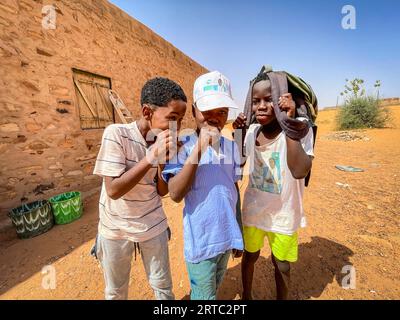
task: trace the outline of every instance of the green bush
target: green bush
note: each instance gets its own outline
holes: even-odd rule
[[[345,97],[344,105],[341,107],[337,115],[336,120],[338,130],[365,128],[383,128],[390,118],[389,110],[380,106],[379,95],[379,90],[381,83],[378,79],[373,86],[377,89],[377,93],[376,97],[372,95],[366,95],[366,91],[363,86],[364,80],[356,78],[353,80],[346,80],[345,90],[339,94]]]
[[[339,111],[337,117],[336,122],[339,130],[363,128],[380,128],[384,127],[389,118],[389,111],[379,105],[379,100],[372,96],[361,96],[357,97],[353,96],[348,99]]]

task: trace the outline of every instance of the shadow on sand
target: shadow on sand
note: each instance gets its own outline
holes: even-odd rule
[[[335,280],[340,284],[347,273],[342,273],[342,268],[347,265],[351,265],[349,258],[353,255],[353,251],[345,246],[333,241],[317,236],[312,238],[311,242],[299,244],[299,260],[291,266],[291,285],[289,299],[301,300],[313,298],[318,298],[322,293],[328,284]],[[253,282],[253,295],[254,299],[269,300],[276,298],[276,294],[273,265],[271,259],[261,256],[256,263]],[[240,297],[242,292],[241,279],[241,270],[240,264],[227,270],[222,284],[219,291],[218,299],[231,300]]]

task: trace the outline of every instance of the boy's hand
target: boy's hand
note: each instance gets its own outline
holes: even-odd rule
[[[280,109],[286,111],[288,117],[293,118],[295,117],[295,103],[292,98],[292,94],[288,93],[283,95],[279,98],[279,105]]]
[[[163,131],[159,134],[157,136],[156,142],[150,147],[149,151],[146,156],[149,162],[153,164],[165,164],[167,161],[175,156],[177,151],[177,143],[176,139],[169,129]]]
[[[218,128],[210,126],[206,126],[201,129],[199,136],[198,143],[200,144],[199,146],[201,149],[202,154],[206,149],[209,146],[216,143],[220,138],[221,134]]]
[[[232,123],[233,129],[239,129],[244,127],[246,123],[247,117],[243,114],[245,113],[240,113],[236,119],[233,123],[233,125]]]
[[[242,250],[234,249],[232,249],[232,254],[233,258],[240,258],[242,256],[243,252]]]

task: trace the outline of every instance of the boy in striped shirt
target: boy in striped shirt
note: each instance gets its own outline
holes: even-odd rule
[[[132,255],[139,248],[149,282],[157,299],[174,299],[169,261],[168,245],[169,229],[160,198],[168,192],[168,186],[160,177],[165,161],[165,155],[174,156],[176,149],[176,135],[169,129],[171,121],[179,129],[186,110],[187,99],[181,87],[167,78],[155,78],[148,81],[141,90],[141,119],[128,124],[112,124],[105,129],[100,150],[96,162],[94,173],[103,177],[102,188],[99,203],[100,218],[95,253],[103,268],[105,283],[105,299],[127,299]]]

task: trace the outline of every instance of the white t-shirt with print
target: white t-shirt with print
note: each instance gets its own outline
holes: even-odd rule
[[[286,137],[283,131],[275,138],[260,147],[255,144],[257,133],[261,128],[261,124],[254,124],[250,126],[245,138],[245,150],[250,165],[249,172],[249,183],[244,196],[242,214],[243,226],[253,226],[263,230],[289,235],[292,235],[298,228],[307,226],[302,202],[305,183],[304,179],[294,179],[287,165],[287,150]],[[313,132],[310,127],[308,134],[301,141],[303,148],[308,155],[314,156],[313,149]]]

